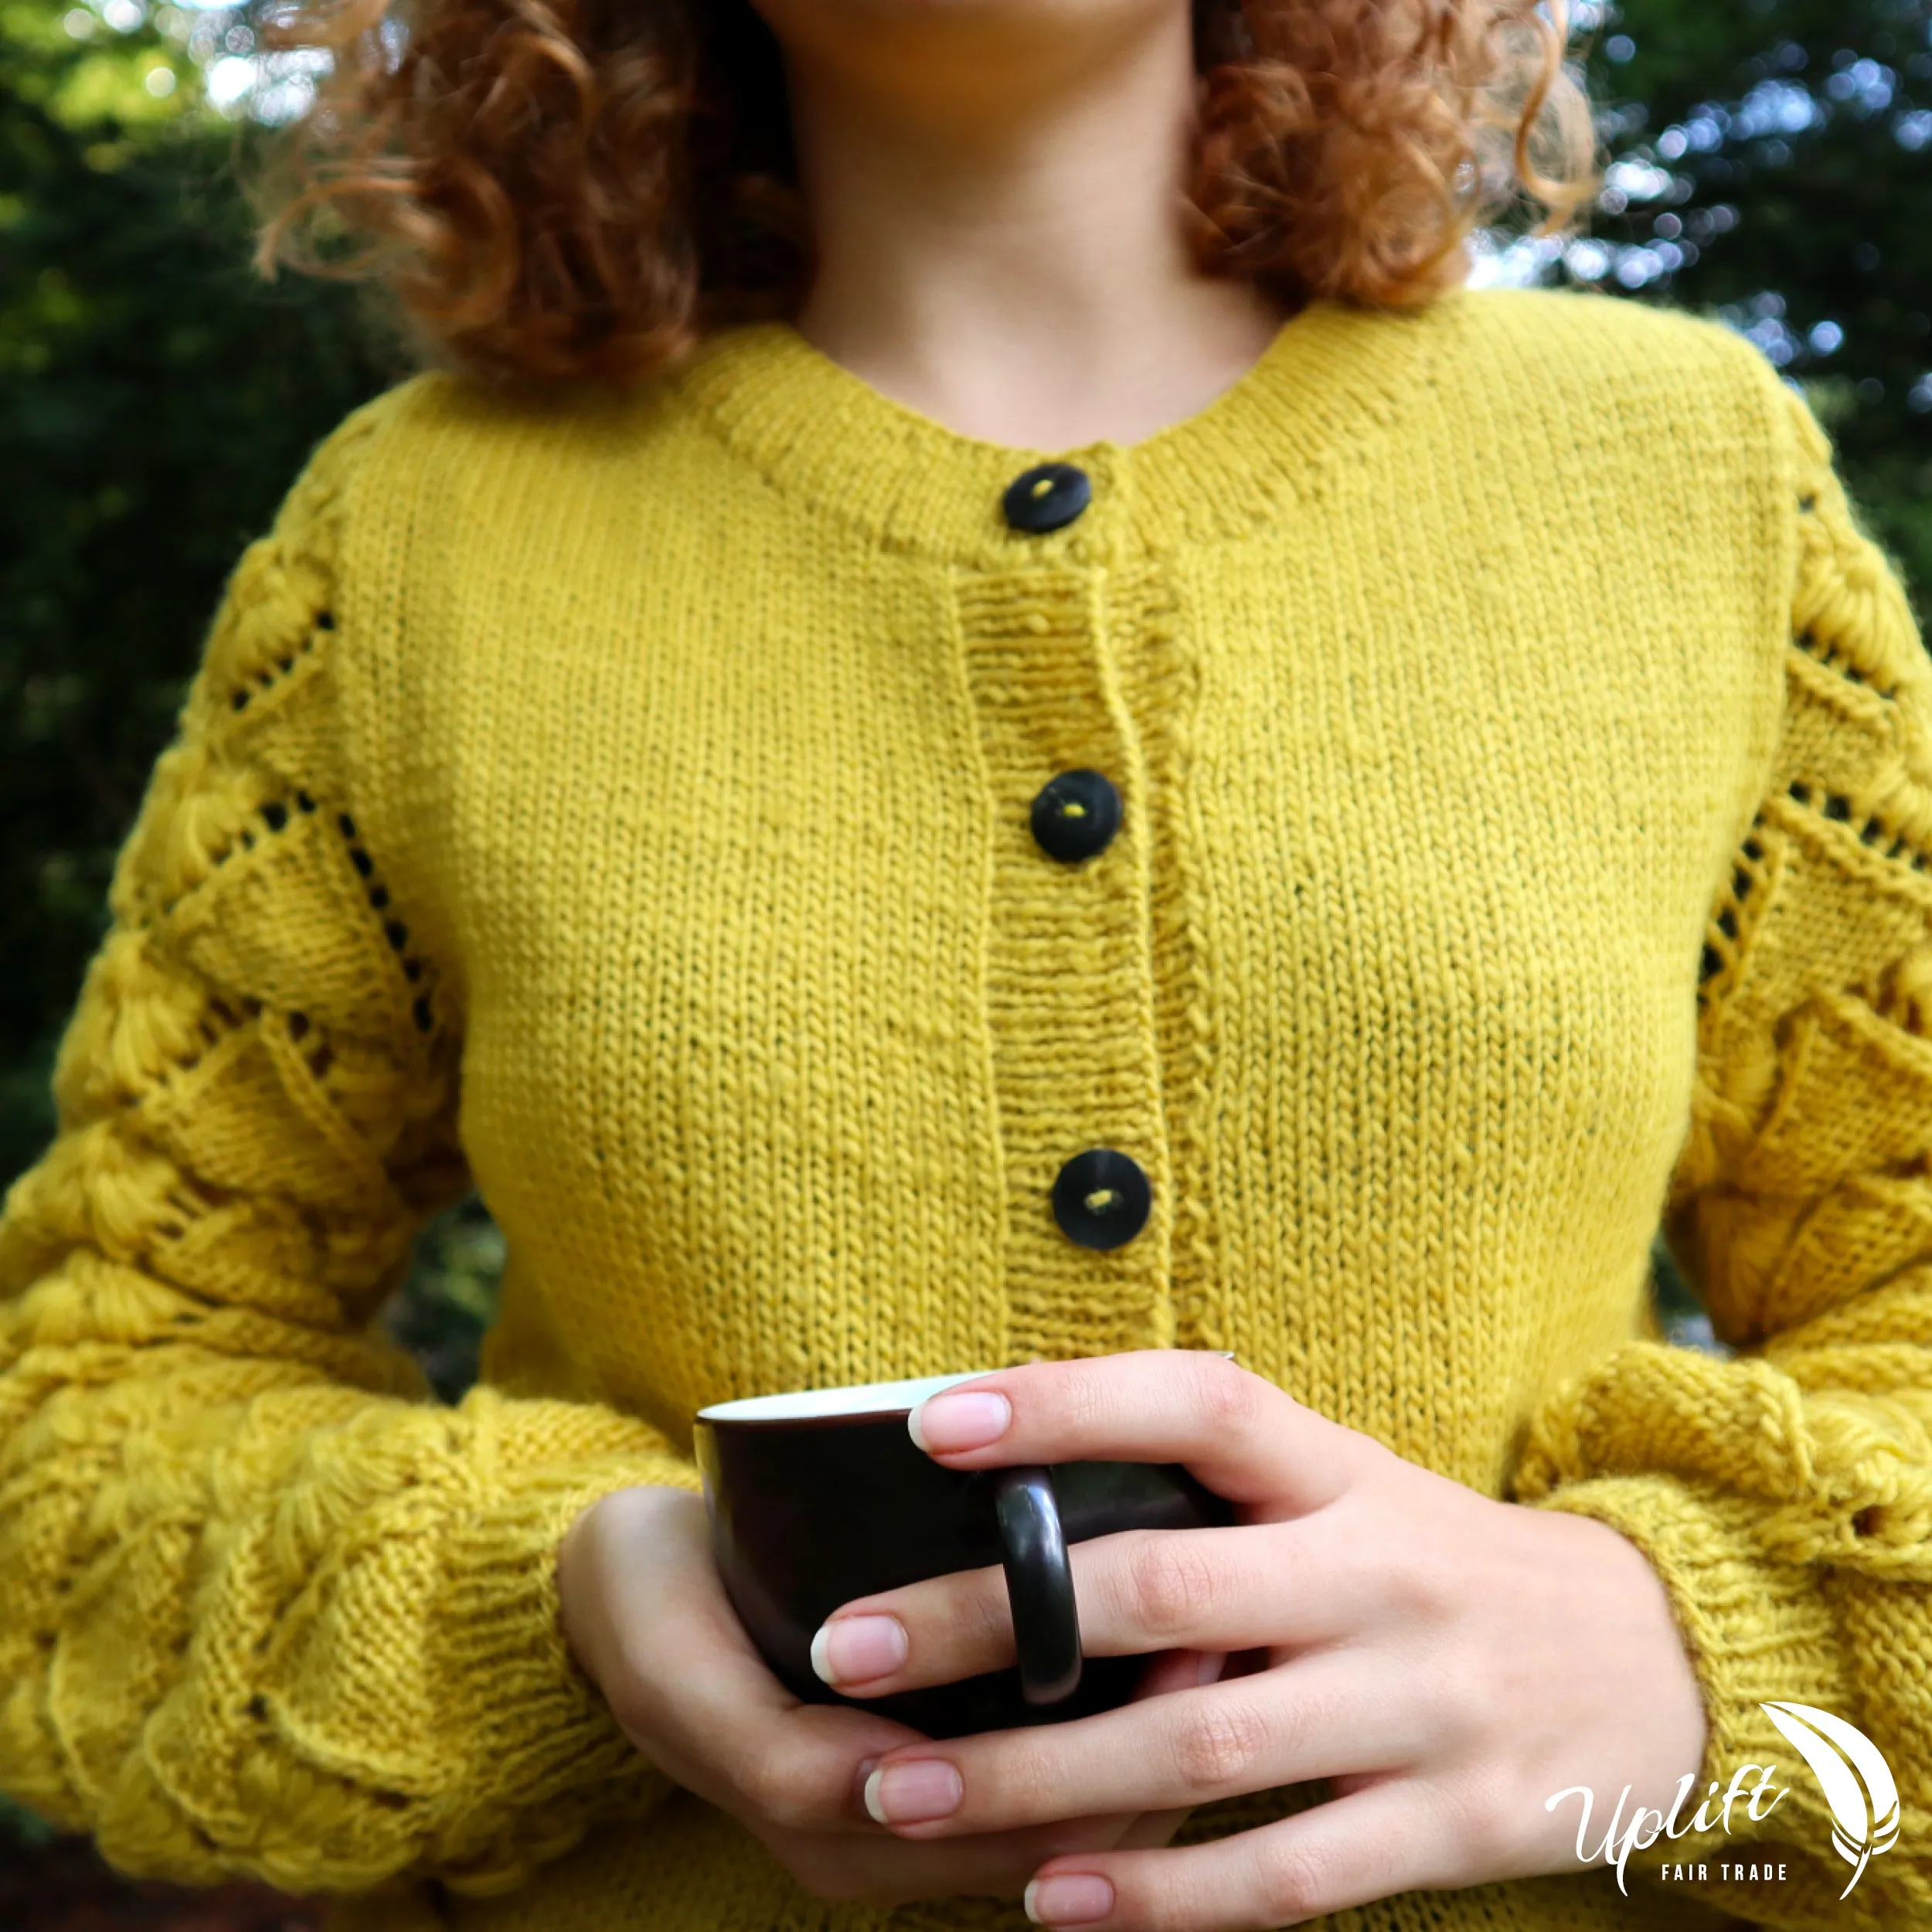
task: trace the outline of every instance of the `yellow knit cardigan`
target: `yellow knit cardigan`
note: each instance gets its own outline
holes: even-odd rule
[[[1897,579],[1848,504],[1819,425],[1755,349],[1714,323],[1572,292],[1486,290],[1399,315],[1316,302],[1210,406],[1140,444],[1066,451],[1093,481],[1086,512],[1049,534],[1009,529],[1002,492],[1040,456],[964,437],[881,396],[777,322],[733,329],[638,391],[516,405],[437,372],[402,382],[332,432],[233,573],[111,888],[113,916],[59,1058],[60,1134],[0,1219],[0,1786],[137,1874],[332,1892],[332,1932],[804,1932],[1025,1926],[1017,1900],[949,1899],[889,1912],[812,1898],[731,1818],[675,1784],[629,1743],[560,1638],[551,1559],[574,1514],[621,1485],[697,1483],[693,1409],[749,1393],[1164,1345],[1227,1349],[1308,1405],[1488,1494],[1598,1516],[1641,1546],[1668,1587],[1712,1716],[1707,1780],[1774,1760],[1789,1794],[1762,1823],[1696,1842],[1709,1878],[1621,1896],[1607,1869],[1389,1900],[1334,1922],[1374,1930],[1907,1924],[1932,1907],[1932,675]],[[505,1297],[477,1389],[444,1406],[376,1321],[424,1216],[474,1181],[508,1235]],[[1897,1777],[1903,1831],[1845,1900],[1825,1803],[1760,1702],[1821,1705],[1866,1730]],[[1060,1165],[1098,1146],[1130,1153],[1152,1187],[1143,1230],[1107,1251],[1063,1235],[1049,1200]],[[1039,788],[1073,767],[1107,774],[1125,806],[1112,842],[1079,864],[1048,857],[1029,827]],[[1648,1309],[1648,1248],[1661,1224],[1735,1358],[1666,1345]],[[1179,1842],[1247,1828],[1318,1800],[1318,1784],[1200,1807]],[[1719,1858],[1785,1862],[1781,1883],[1721,1882]]]

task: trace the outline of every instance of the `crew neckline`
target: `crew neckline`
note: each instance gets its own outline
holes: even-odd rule
[[[776,488],[806,500],[883,545],[978,565],[1121,561],[1128,556],[1241,533],[1330,488],[1368,444],[1398,419],[1444,325],[1460,310],[1466,291],[1453,290],[1421,309],[1370,309],[1319,297],[1284,318],[1255,361],[1197,410],[1129,444],[1103,438],[1058,450],[996,443],[951,428],[879,389],[808,340],[789,320],[740,323],[705,337],[677,369],[675,383],[709,427]],[[1047,461],[1077,464],[1093,481],[1093,507],[1062,531],[1032,536],[1009,529],[999,506],[1005,486],[1026,470]]]

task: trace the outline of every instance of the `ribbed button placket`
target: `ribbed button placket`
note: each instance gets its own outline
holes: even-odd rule
[[[956,604],[966,678],[995,807],[986,995],[1007,1197],[1005,1274],[1009,1345],[1014,1359],[1053,1359],[1172,1344],[1169,1185],[1148,912],[1150,852],[1142,753],[1106,625],[1104,567],[1063,556],[1041,564],[955,576]],[[1119,821],[1108,838],[1077,859],[1053,855],[1036,832],[1036,802],[1058,777],[1097,772],[1121,794]],[[1122,1239],[1120,1214],[1133,1221],[1142,1209],[1131,1173],[1098,1151],[1126,1157],[1146,1178],[1145,1218]]]

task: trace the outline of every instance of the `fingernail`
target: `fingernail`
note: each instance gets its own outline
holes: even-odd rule
[[[1097,1874],[1075,1874],[1032,1879],[1026,1888],[1022,1902],[1026,1916],[1032,1922],[1056,1926],[1083,1923],[1105,1917],[1114,1909],[1114,1892],[1110,1881]]]
[[[1005,1396],[995,1392],[944,1393],[928,1398],[909,1413],[908,1428],[913,1440],[923,1450],[943,1452],[977,1448],[997,1440],[1011,1423],[1011,1406]]]
[[[820,1679],[831,1685],[862,1682],[894,1672],[905,1663],[909,1649],[907,1634],[897,1618],[889,1615],[865,1614],[827,1621],[815,1633],[811,1648],[811,1665]]]
[[[866,1781],[863,1794],[867,1811],[877,1822],[887,1825],[923,1821],[948,1816],[957,1808],[963,1795],[963,1782],[956,1767],[947,1760],[914,1760],[875,1770]]]

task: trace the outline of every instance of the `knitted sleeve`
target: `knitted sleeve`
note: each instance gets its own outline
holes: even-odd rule
[[[423,1219],[467,1185],[455,1128],[458,1036],[454,972],[423,951],[350,795],[337,688],[342,660],[389,611],[342,568],[359,481],[408,403],[408,383],[351,415],[315,449],[267,533],[246,549],[226,587],[172,746],[161,757],[112,878],[111,928],[90,967],[56,1063],[57,1138],[5,1198],[0,1243],[0,1789],[64,1828],[87,1832],[124,1872],[196,1886],[247,1876],[295,1891],[356,1891],[410,1875],[478,1893],[507,1890],[603,1818],[650,1807],[674,1787],[635,1750],[572,1658],[556,1621],[553,1556],[570,1519],[597,1495],[638,1482],[699,1488],[696,1470],[646,1423],[590,1403],[507,1398],[484,1386],[446,1406],[376,1321]]]
[[[1708,1902],[1768,1925],[1932,1923],[1932,669],[1899,581],[1846,499],[1825,434],[1795,392],[1784,389],[1799,536],[1782,723],[1769,784],[1713,911],[1703,958],[1693,1117],[1666,1199],[1663,1233],[1734,1358],[1636,1340],[1556,1394],[1532,1420],[1515,1484],[1517,1500],[1598,1516],[1641,1547],[1666,1584],[1707,1702],[1710,1745],[1691,1806],[1746,1764],[1773,1764],[1785,1796],[1754,1823],[1741,1804],[1697,1855],[1721,1859],[1775,1839],[1787,1880],[1742,1889],[1709,1873]],[[1862,1730],[1889,1762],[1903,1811],[1894,1842],[1881,1817],[1871,1858],[1840,1903],[1855,1865],[1833,1846],[1835,1818],[1815,1776],[1761,1706],[1777,1699],[1821,1708]],[[1685,1855],[1661,1838],[1631,1868]]]

